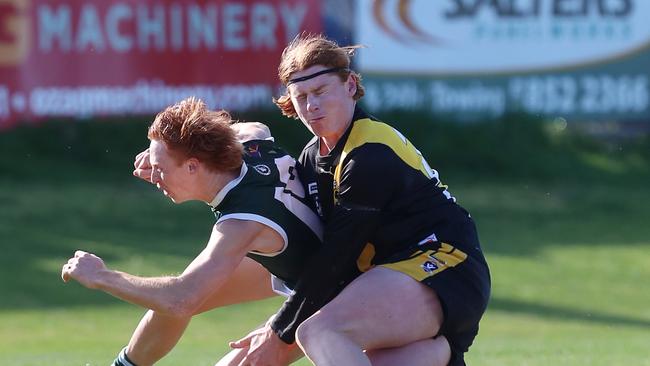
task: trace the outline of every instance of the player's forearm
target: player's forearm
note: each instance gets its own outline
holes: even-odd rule
[[[190,284],[182,278],[178,277],[165,277],[145,278],[131,275],[127,273],[117,271],[107,270],[100,276],[97,284],[97,288],[116,297],[131,303],[159,312],[174,315],[183,315],[191,312],[201,304],[197,302],[196,297],[191,295],[192,291]]]

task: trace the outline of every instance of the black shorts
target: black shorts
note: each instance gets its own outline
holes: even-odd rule
[[[455,366],[465,365],[464,354],[468,350],[477,334],[480,320],[486,309],[490,293],[490,276],[488,267],[483,256],[479,250],[472,251],[469,255],[449,244],[433,240],[425,240],[416,247],[391,257],[388,261],[380,266],[393,269],[408,275],[434,290],[441,302],[444,319],[438,334],[446,337],[450,344],[452,354],[449,366]],[[478,248],[478,238],[475,243],[464,243],[463,248]]]

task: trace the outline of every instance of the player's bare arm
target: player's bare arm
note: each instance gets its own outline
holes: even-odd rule
[[[279,250],[284,245],[281,236],[268,227],[255,221],[227,220],[216,225],[206,247],[189,265],[181,275],[162,277],[141,277],[118,271],[108,269],[100,258],[90,253],[79,251],[62,267],[62,279],[67,282],[71,278],[76,280],[86,287],[93,289],[98,289],[129,302],[163,313],[178,315],[193,314],[211,294],[218,290],[228,279],[247,253],[252,250],[267,252]]]
[[[260,122],[239,122],[231,125],[231,128],[235,131],[238,140],[243,143],[247,141],[256,140],[264,140],[272,137],[271,133],[268,127],[264,124]]]

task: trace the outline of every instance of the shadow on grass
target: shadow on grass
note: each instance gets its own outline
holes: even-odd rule
[[[650,319],[637,318],[628,316],[603,313],[596,310],[591,311],[583,309],[579,310],[567,307],[538,304],[534,303],[501,298],[494,298],[490,300],[489,309],[497,311],[501,311],[510,314],[517,314],[537,317],[542,319],[589,323],[610,326],[618,326],[633,327],[645,329],[650,329]]]

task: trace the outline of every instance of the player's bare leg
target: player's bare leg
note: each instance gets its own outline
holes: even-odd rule
[[[143,317],[135,330],[127,347],[126,353],[131,361],[139,366],[146,366],[151,365],[159,360],[167,354],[176,344],[181,337],[190,322],[191,317],[176,317],[158,313],[150,310]]]
[[[315,364],[321,366],[334,366],[341,365],[352,366],[361,365],[370,366],[371,362],[363,350],[369,350],[402,347],[412,343],[433,338],[437,333],[444,318],[440,302],[434,291],[405,274],[382,267],[376,267],[356,279],[349,285],[334,299],[302,324],[297,331],[298,342],[309,359]],[[397,361],[392,364],[410,364],[406,362]],[[448,357],[441,356],[447,359],[440,365],[447,365]],[[451,354],[447,344],[446,353]]]
[[[155,312],[150,310],[145,314],[132,336],[126,351],[128,358],[138,366],[145,366],[152,365],[171,351],[181,337],[192,317],[179,317]],[[197,314],[219,307],[239,303],[267,298],[276,295],[271,289],[269,272],[259,264],[248,258],[244,258],[229,280],[202,305]]]

